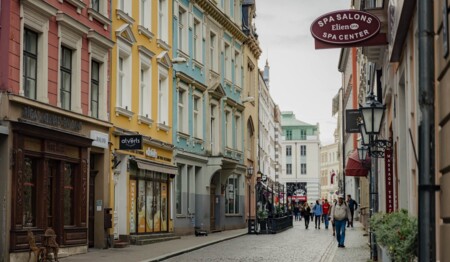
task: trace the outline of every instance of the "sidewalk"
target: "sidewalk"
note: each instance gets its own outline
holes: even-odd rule
[[[369,240],[368,236],[363,236],[367,233],[364,230],[363,225],[357,221],[354,221],[354,228],[346,228],[345,237],[345,244],[346,248],[338,248],[336,239],[328,246],[324,255],[321,260],[323,262],[365,262],[370,261],[370,249],[368,244]]]
[[[96,249],[89,249],[88,253],[78,255],[70,256],[60,259],[60,261],[65,262],[93,261],[100,262],[131,261],[148,262],[155,261],[159,261],[210,245],[248,234],[248,230],[246,227],[245,229],[229,230],[221,232],[207,234],[209,236],[199,236],[197,237],[193,235],[183,236],[179,239],[139,246],[134,245],[124,248]]]
[[[125,248],[95,249],[89,249],[88,253],[84,254],[76,255],[60,259],[63,262],[73,262],[88,261],[105,262],[126,261],[147,262],[164,260],[178,255],[210,245],[245,235],[246,235],[249,229],[245,229],[231,230],[208,234],[208,236],[201,236],[197,237],[193,235],[187,236],[183,236],[179,239],[142,246],[131,245]],[[346,233],[345,248],[338,248],[336,240],[330,241],[323,255],[320,260],[322,262],[369,262],[370,252],[368,245],[368,237],[364,236],[365,232],[362,226],[359,222],[355,221],[355,228],[347,228]]]

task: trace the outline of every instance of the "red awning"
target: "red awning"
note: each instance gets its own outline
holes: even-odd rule
[[[291,196],[291,199],[294,201],[298,201],[296,200],[301,201],[307,201],[307,197],[305,196],[300,196],[294,195],[296,196]]]
[[[355,177],[367,176],[368,172],[368,168],[363,165],[359,159],[357,150],[355,150],[348,158],[345,170],[345,176],[357,176]],[[370,158],[368,158],[367,160],[366,158],[366,163],[370,163]]]

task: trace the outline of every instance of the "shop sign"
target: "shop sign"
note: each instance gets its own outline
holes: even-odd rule
[[[394,211],[394,197],[393,176],[392,149],[386,149],[385,152],[385,177],[386,207],[386,213],[390,213]]]
[[[145,152],[146,155],[153,158],[157,158],[157,152],[156,150],[149,147]]]
[[[109,140],[109,135],[106,133],[100,132],[95,130],[91,130],[90,133],[90,138],[93,139],[92,146],[94,146],[102,148],[108,148]]]
[[[142,149],[142,135],[124,135],[119,137],[119,149],[124,150],[138,150]]]
[[[71,131],[78,132],[82,129],[82,122],[68,117],[45,111],[35,108],[29,106],[25,106],[22,110],[22,118],[29,121],[42,124],[53,127]]]
[[[362,119],[361,114],[359,109],[347,109],[346,112],[345,117],[346,133],[359,133],[360,131],[359,127],[359,123],[361,123]]]
[[[325,14],[317,18],[312,24],[310,29],[312,34],[315,39],[330,44],[345,45],[355,43],[362,42],[371,38],[378,34],[381,26],[380,20],[375,16],[367,12],[356,10],[340,10]]]

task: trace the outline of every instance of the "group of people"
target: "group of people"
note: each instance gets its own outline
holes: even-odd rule
[[[315,225],[315,229],[320,229],[321,223],[324,223],[326,229],[328,229],[330,221],[333,229],[333,236],[336,236],[338,247],[344,248],[345,234],[345,227],[353,227],[353,222],[354,212],[357,208],[357,202],[351,198],[351,195],[347,195],[347,201],[345,201],[343,195],[339,195],[338,200],[334,199],[332,206],[326,198],[321,204],[318,199],[315,204],[309,204],[306,202],[302,205],[294,206],[294,216],[296,221],[301,221],[302,217],[303,217],[305,224],[305,228],[308,229],[310,221],[314,221]]]

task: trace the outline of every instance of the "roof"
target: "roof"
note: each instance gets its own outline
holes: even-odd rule
[[[291,111],[284,111],[280,114],[282,115],[281,121],[281,125],[284,126],[304,126],[317,127],[317,125],[313,125],[296,119],[295,116],[295,114]]]

